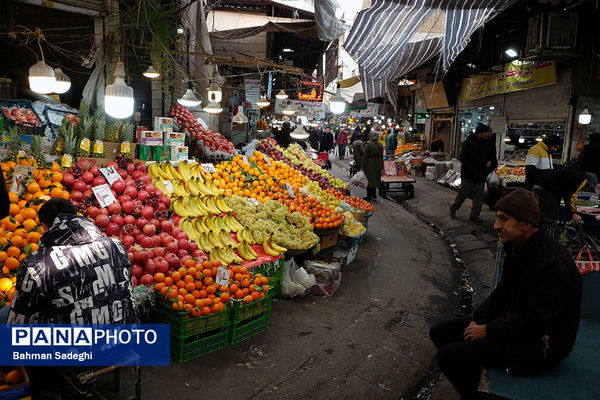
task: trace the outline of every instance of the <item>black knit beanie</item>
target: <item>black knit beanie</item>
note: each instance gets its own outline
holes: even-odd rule
[[[539,203],[537,194],[531,191],[521,188],[519,188],[502,198],[496,203],[495,208],[496,210],[500,210],[521,221],[529,223],[536,228],[539,224],[540,216]]]

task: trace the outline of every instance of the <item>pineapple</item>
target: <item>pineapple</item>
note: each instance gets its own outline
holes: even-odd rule
[[[9,140],[8,147],[10,151],[5,160],[12,161],[18,161],[19,152],[21,149],[21,142],[20,138],[19,133],[16,127],[12,127],[7,130],[7,135]]]
[[[79,111],[78,112],[78,116],[80,119],[85,118],[90,116],[89,111],[89,105],[86,101],[82,99],[80,103]]]
[[[31,152],[31,156],[33,157],[36,162],[38,169],[47,165],[45,158],[41,150],[41,136],[35,135],[33,135],[32,140],[32,142],[30,148]]]
[[[69,125],[64,133],[64,155],[73,155],[73,161],[75,161],[75,156],[77,152],[78,143],[79,143],[73,127]]]
[[[119,141],[118,128],[113,124],[107,124],[105,130],[105,138],[106,142],[108,142],[115,143]]]
[[[80,117],[80,121],[75,127],[76,135],[79,140],[79,145],[77,149],[77,157],[90,157],[90,151],[92,148],[94,122],[94,118],[87,116],[83,116],[85,117]],[[82,141],[87,141],[88,145],[86,151],[82,146]]]
[[[133,140],[134,130],[135,127],[133,123],[127,122],[127,123],[123,125],[120,134],[120,139],[122,140],[122,144],[127,142],[131,144]],[[130,147],[130,151],[122,154],[126,158],[135,158],[135,155],[133,150],[131,146]]]
[[[97,107],[94,116],[94,124],[93,129],[95,142],[92,147],[93,147],[92,156],[96,158],[105,158],[106,154],[105,148],[103,143],[105,139],[105,132],[106,122],[104,116],[104,112],[102,107]],[[101,152],[95,151],[98,150],[101,145]]]

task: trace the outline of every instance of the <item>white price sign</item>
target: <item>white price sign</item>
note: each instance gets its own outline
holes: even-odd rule
[[[202,163],[201,165],[205,173],[215,173],[216,171],[214,164],[210,163]]]
[[[242,158],[244,163],[246,164],[250,164],[249,163],[248,157],[244,155]]]
[[[163,183],[164,184],[166,189],[172,194],[174,192],[174,188],[172,182],[169,180],[164,180]]]
[[[10,191],[19,195],[21,194],[28,184],[31,179],[31,175],[36,167],[30,166],[17,165],[14,170],[13,175],[13,181],[11,186]]]
[[[266,164],[270,167],[272,166],[269,158],[266,154],[262,156],[264,157],[263,158]]]
[[[215,281],[218,285],[223,286],[227,286],[229,282],[230,276],[230,272],[226,269],[222,267],[218,267],[217,273],[215,277]]]
[[[101,207],[106,207],[111,204],[117,201],[113,194],[109,185],[108,184],[104,184],[99,186],[93,187],[92,190]]]
[[[119,180],[122,180],[122,178],[114,167],[110,166],[111,167],[104,168],[100,168],[100,172],[103,174],[106,179],[108,183],[111,187],[113,183]]]
[[[253,198],[247,198],[248,202],[253,205],[256,206],[258,206],[260,204],[257,199]]]
[[[286,190],[287,190],[289,195],[293,198],[295,197],[293,188],[292,187],[289,183],[285,182],[284,182]]]

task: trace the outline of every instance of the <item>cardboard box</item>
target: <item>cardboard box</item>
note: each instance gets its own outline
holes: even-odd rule
[[[140,143],[141,137],[141,132],[150,130],[150,128],[146,126],[138,126],[136,129],[136,142],[139,143]]]
[[[173,132],[174,128],[174,120],[173,118],[163,117],[155,117],[154,122],[154,131],[169,132]]]
[[[164,146],[164,136],[163,132],[157,131],[142,131],[141,133],[140,144],[147,146]]]
[[[114,159],[114,156],[121,152],[121,143],[108,143],[104,143],[106,158],[110,158]],[[129,145],[131,146],[131,150],[136,156],[137,158],[136,148],[136,144],[132,143]]]
[[[186,146],[172,146],[170,147],[171,151],[171,156],[169,160],[178,162],[179,161],[184,161],[188,160],[188,147]]]
[[[22,365],[18,367],[3,367],[3,372],[7,372],[11,369],[15,368],[20,370],[24,381],[16,385],[13,385],[9,388],[4,390],[0,390],[0,400],[31,400],[31,383],[27,371]]]
[[[338,234],[337,232],[332,234],[321,236],[320,241],[320,246],[322,250],[325,249],[329,248],[336,245],[338,241]]]
[[[352,216],[359,222],[362,224],[364,220],[365,216],[365,213],[363,212],[351,212]]]
[[[169,146],[184,146],[185,144],[185,133],[181,132],[165,132],[164,135],[164,145]]]

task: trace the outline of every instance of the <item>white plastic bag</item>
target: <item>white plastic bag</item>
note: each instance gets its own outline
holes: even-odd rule
[[[365,188],[368,186],[368,180],[364,172],[365,171],[360,171],[354,175],[351,179],[351,183],[355,185],[360,187]]]
[[[486,181],[489,187],[497,187],[500,183],[499,178],[495,170],[492,170],[489,174],[486,179]]]
[[[282,285],[282,295],[285,297],[293,297],[306,295],[315,282],[314,276],[307,274],[303,267],[300,271],[293,258],[284,263],[284,269]]]

